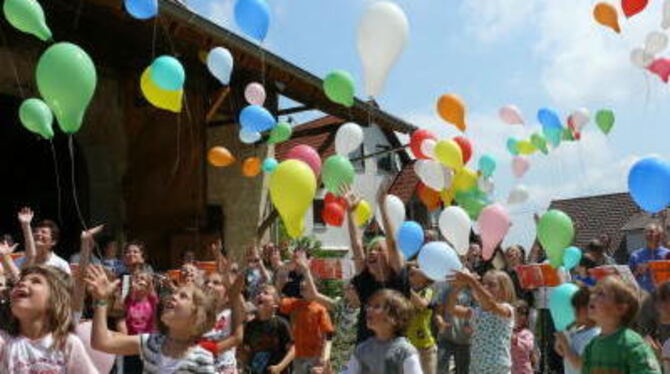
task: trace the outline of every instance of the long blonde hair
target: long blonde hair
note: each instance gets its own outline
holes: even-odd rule
[[[515,289],[514,284],[510,277],[506,272],[499,270],[488,270],[484,275],[484,277],[489,276],[493,277],[501,290],[502,300],[498,300],[510,304],[514,304],[517,298]]]

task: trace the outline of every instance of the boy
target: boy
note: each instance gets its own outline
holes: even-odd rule
[[[409,272],[409,280],[411,288],[410,293],[410,301],[414,308],[414,312],[413,316],[410,320],[407,332],[407,336],[410,341],[418,351],[423,374],[433,374],[437,373],[437,346],[431,330],[431,326],[433,310],[429,307],[433,297],[432,281],[419,269],[416,263],[408,264]]]
[[[588,288],[582,287],[572,296],[571,303],[575,311],[575,325],[566,333],[559,332],[555,333],[555,350],[560,356],[564,358],[564,374],[580,374],[582,366],[582,356],[587,345],[593,338],[600,334],[600,328],[596,326],[594,321],[588,317],[588,308],[590,296],[590,292]]]
[[[661,374],[661,369],[654,354],[643,338],[628,327],[637,314],[639,306],[637,292],[621,280],[610,275],[599,282],[590,297],[588,309],[588,317],[594,321],[601,330],[600,334],[591,340],[583,353],[582,374]]]
[[[38,223],[33,230],[31,224],[34,214],[30,208],[23,208],[18,212],[18,217],[25,240],[25,256],[16,260],[16,265],[22,269],[34,265],[45,265],[55,267],[63,271],[68,274],[72,274],[68,262],[54,253],[53,250],[58,242],[60,231],[56,223],[50,220],[44,220]]]

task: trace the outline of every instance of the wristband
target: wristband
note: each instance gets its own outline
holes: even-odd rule
[[[106,307],[108,304],[107,300],[95,300],[93,304],[94,307]]]

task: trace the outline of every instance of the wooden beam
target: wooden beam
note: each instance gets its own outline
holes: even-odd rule
[[[302,106],[298,106],[290,108],[282,109],[277,112],[277,116],[282,115],[286,115],[303,112],[306,111],[314,110],[315,109],[311,106],[307,105],[300,105]]]
[[[214,102],[208,111],[205,119],[207,123],[211,122],[226,98],[230,91],[230,87],[227,86],[220,89]]]

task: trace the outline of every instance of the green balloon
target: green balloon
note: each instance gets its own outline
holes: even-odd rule
[[[12,26],[21,31],[35,36],[44,41],[49,41],[52,37],[52,33],[46,23],[44,12],[40,4],[35,0],[5,0],[3,10],[5,16],[7,20]]]
[[[470,189],[472,190],[461,192],[457,192],[454,197],[454,199],[459,206],[465,210],[468,215],[472,220],[476,220],[479,216],[481,212],[489,203],[484,192],[480,190],[476,187]]]
[[[535,133],[533,135],[532,133],[530,140],[533,145],[537,148],[544,154],[548,154],[548,149],[546,139],[543,134]]]
[[[36,133],[47,139],[52,139],[54,135],[52,126],[53,120],[53,116],[51,111],[47,105],[42,100],[35,98],[24,100],[19,109],[19,115],[21,122],[25,128],[32,132]]]
[[[324,80],[323,86],[326,96],[332,101],[348,107],[352,106],[354,102],[354,80],[349,72],[342,70],[337,70],[328,74]]]
[[[292,131],[292,127],[289,123],[285,122],[279,122],[271,131],[270,136],[267,142],[269,144],[281,143],[287,140],[291,137]]]
[[[557,267],[562,264],[563,252],[571,244],[574,237],[574,228],[572,220],[568,215],[561,211],[553,209],[545,213],[539,221],[537,228],[537,235],[541,245],[545,248],[552,266]]]
[[[340,187],[344,185],[349,185],[353,183],[355,171],[353,166],[348,159],[340,155],[332,155],[324,162],[321,173],[322,180],[327,190],[337,195],[340,195]]]
[[[48,48],[42,55],[39,60],[36,71],[36,77],[38,89],[41,95],[52,110],[62,130],[66,133],[71,134],[77,132],[81,127],[84,115],[94,93],[97,82],[97,75],[95,66],[86,52],[76,45],[71,43],[57,43]]]
[[[596,122],[598,126],[603,133],[607,135],[611,130],[614,124],[615,120],[615,116],[613,111],[608,109],[602,109],[597,112],[596,117]]]
[[[571,130],[568,128],[564,128],[562,134],[562,140],[565,141],[573,141],[575,140]]]

